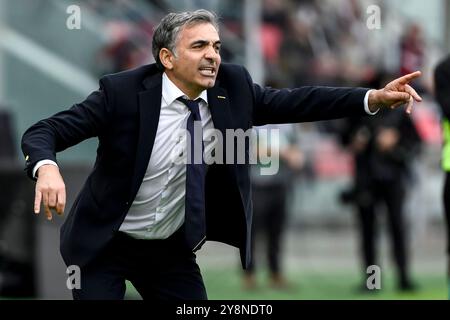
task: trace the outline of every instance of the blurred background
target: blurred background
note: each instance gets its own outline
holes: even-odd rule
[[[255,176],[255,205],[267,201],[256,213],[255,264],[252,272],[245,273],[241,270],[237,249],[209,241],[197,255],[210,299],[448,299],[447,279],[446,231],[441,197],[444,177],[440,164],[442,137],[440,125],[440,109],[434,98],[433,71],[438,62],[450,53],[450,1],[352,0],[83,0],[0,0],[0,296],[4,298],[71,299],[71,293],[66,287],[66,270],[59,254],[59,228],[64,218],[57,218],[50,223],[32,214],[34,183],[25,177],[20,146],[21,135],[32,124],[80,101],[97,88],[99,76],[153,62],[151,47],[153,29],[164,15],[170,12],[203,8],[215,11],[221,17],[222,61],[246,65],[255,82],[274,87],[293,87],[309,85],[381,87],[390,79],[417,70],[423,71],[423,77],[413,85],[424,99],[409,118],[385,119],[381,114],[375,125],[359,121],[342,120],[282,126],[283,169],[279,176],[269,180]],[[92,139],[59,154],[58,158],[66,184],[70,206],[95,160],[97,141]],[[373,168],[374,159],[364,160],[361,155],[373,154],[369,146],[390,145],[408,146],[392,167],[382,154],[385,167]],[[365,291],[367,262],[373,262],[381,267],[381,290]],[[392,184],[389,179],[399,182],[400,195],[395,197],[400,203],[392,204],[383,194]],[[80,29],[71,29],[67,24],[73,17],[72,4],[80,8]],[[140,298],[130,284],[127,299]],[[374,180],[361,184],[361,177],[375,176]],[[274,226],[270,218],[278,217]]]

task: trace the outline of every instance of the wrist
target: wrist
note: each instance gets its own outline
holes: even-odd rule
[[[56,171],[54,170],[59,170],[58,167],[52,164],[44,164],[38,168],[36,172],[36,177],[42,176],[49,172]]]
[[[32,177],[35,178],[37,178],[37,173],[38,169],[44,165],[46,165],[50,164],[55,166],[58,167],[57,163],[55,161],[47,159],[45,159],[38,162],[37,162],[33,169],[32,173]]]
[[[375,112],[381,109],[382,105],[379,98],[379,90],[373,90],[369,93],[368,102],[368,107],[370,111],[371,112]]]

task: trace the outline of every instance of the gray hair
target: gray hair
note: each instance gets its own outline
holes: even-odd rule
[[[156,28],[154,32],[152,44],[152,52],[157,65],[161,70],[165,69],[159,58],[159,53],[162,48],[167,48],[176,55],[175,49],[179,34],[183,27],[203,23],[211,23],[218,31],[219,29],[217,15],[213,12],[202,9],[200,10],[177,13],[170,13],[163,18]]]

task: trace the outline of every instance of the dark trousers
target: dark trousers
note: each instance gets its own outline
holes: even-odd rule
[[[401,181],[393,181],[391,182],[373,182],[371,186],[371,195],[373,199],[364,205],[359,205],[358,210],[358,219],[360,224],[362,251],[363,255],[364,267],[376,264],[376,252],[375,248],[376,234],[376,221],[377,211],[382,203],[386,205],[388,228],[391,240],[394,259],[397,266],[400,282],[405,283],[409,281],[408,270],[406,240],[404,226],[403,209],[405,194],[404,188]]]
[[[284,228],[284,224],[286,217],[286,187],[278,185],[272,185],[270,186],[253,186],[253,210],[254,214],[253,221],[252,243],[251,247],[252,253],[252,257],[247,272],[252,273],[255,269],[255,247],[256,237],[264,236],[267,244],[267,258],[270,272],[275,274],[280,272],[280,260],[281,244]]]
[[[137,240],[123,233],[119,232],[96,259],[81,270],[81,289],[72,290],[74,300],[98,299],[112,300],[123,299],[126,291],[125,280],[129,280],[140,294],[144,300],[207,300],[206,291],[199,268],[196,262],[196,256],[186,245],[182,227],[176,233],[167,239],[161,240]]]

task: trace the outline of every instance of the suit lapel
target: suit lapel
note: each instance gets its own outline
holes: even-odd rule
[[[134,199],[140,186],[149,162],[156,135],[158,126],[161,107],[162,89],[162,74],[158,73],[149,77],[144,80],[143,84],[146,90],[139,93],[139,134],[137,146],[137,152],[132,184],[131,199]]]

